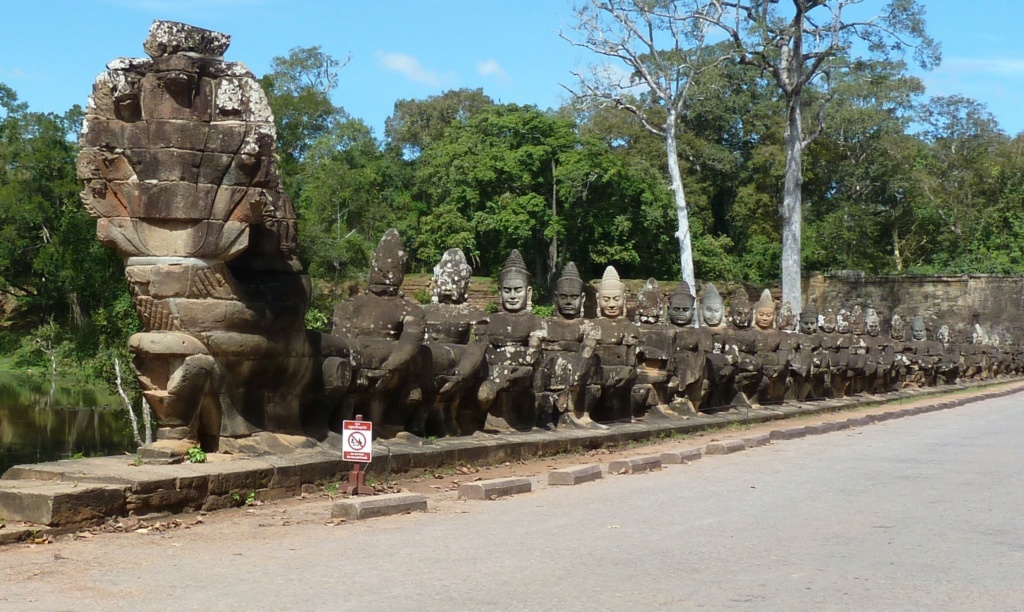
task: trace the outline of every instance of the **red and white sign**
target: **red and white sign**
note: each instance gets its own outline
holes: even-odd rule
[[[372,462],[372,422],[366,421],[344,420],[342,428],[342,459],[346,461],[364,463]]]

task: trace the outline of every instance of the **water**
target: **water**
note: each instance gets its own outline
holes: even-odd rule
[[[47,378],[0,371],[0,475],[12,465],[76,457],[118,454],[133,448],[130,425],[119,397],[103,388],[57,380],[51,389],[51,381]]]

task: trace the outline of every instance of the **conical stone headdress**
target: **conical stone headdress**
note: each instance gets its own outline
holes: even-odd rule
[[[701,297],[701,304],[723,304],[723,298],[713,283],[708,283],[704,288]]]
[[[404,278],[404,272],[408,256],[399,232],[392,227],[383,236],[374,252],[370,262],[369,285],[400,287]]]
[[[530,283],[532,277],[527,268],[524,260],[521,254],[517,249],[513,249],[507,259],[504,267],[499,275],[499,280],[502,284],[508,280],[523,280],[526,284]]]
[[[562,274],[556,283],[557,287],[569,288],[582,291],[584,283],[574,263],[570,261],[563,269]]]
[[[621,282],[620,277],[616,270],[613,266],[608,266],[604,272],[599,288],[601,292],[610,291],[624,291],[626,287],[624,283]]]
[[[695,297],[688,283],[684,279],[677,284],[677,285],[673,291],[671,297],[686,296],[692,299]]]
[[[761,294],[759,299],[754,305],[754,309],[768,309],[775,310],[775,303],[772,297],[769,289],[764,289]]]

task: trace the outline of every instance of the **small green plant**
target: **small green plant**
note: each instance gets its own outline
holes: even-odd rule
[[[138,455],[136,455],[133,460],[131,464],[132,465],[137,467],[143,465],[143,459]]]
[[[424,288],[417,291],[413,294],[413,298],[420,304],[430,304],[432,299],[432,295],[428,288]]]
[[[331,496],[337,495],[339,490],[339,482],[331,482],[326,484],[323,487],[325,494]]]
[[[256,494],[255,490],[250,490],[244,501],[244,506],[249,506],[253,505],[256,501]]]
[[[554,305],[534,305],[532,308],[532,313],[538,317],[547,318],[551,318],[554,313]]]
[[[189,463],[205,463],[207,460],[207,456],[205,452],[198,446],[194,446],[187,450],[187,458]]]
[[[491,314],[499,312],[499,303],[492,301],[486,304],[484,308],[484,313]]]
[[[69,457],[70,460],[79,460],[84,458],[85,457],[84,452],[76,452]]]

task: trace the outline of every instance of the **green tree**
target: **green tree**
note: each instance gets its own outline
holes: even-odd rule
[[[402,150],[404,155],[410,158],[415,158],[426,148],[443,138],[449,127],[457,123],[463,124],[482,109],[493,105],[493,100],[484,94],[482,89],[472,89],[449,90],[440,95],[432,96],[422,100],[410,99],[399,100],[395,103],[392,115],[385,120],[385,135],[392,145]]]

